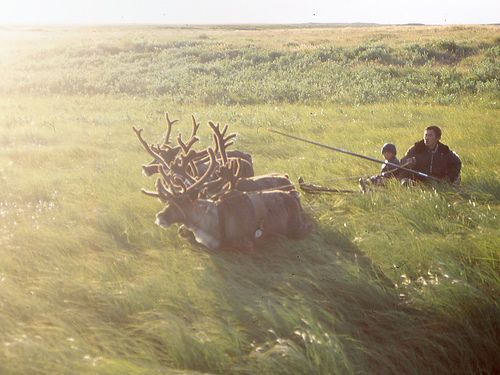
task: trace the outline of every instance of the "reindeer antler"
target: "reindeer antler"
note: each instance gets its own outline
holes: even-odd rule
[[[239,159],[230,159],[225,165],[220,167],[220,171],[219,172],[220,178],[224,181],[224,185],[229,184],[229,189],[232,190],[236,188],[237,181],[240,177],[240,168],[241,168],[240,164]]]
[[[216,160],[215,153],[213,149],[209,147],[207,151],[209,155],[210,159],[208,168],[200,179],[199,179],[191,185],[186,189],[186,193],[189,193],[194,191],[199,190],[204,186],[212,175],[213,172],[217,165]]]
[[[177,122],[179,120],[174,120],[172,121],[170,120],[168,112],[164,112],[166,113],[164,115],[167,122],[167,130],[163,141],[163,145],[169,145],[170,143],[170,137],[172,129],[173,124]]]
[[[149,154],[155,158],[160,163],[165,167],[168,168],[168,166],[166,162],[158,152],[156,151],[154,146],[151,146],[143,139],[142,134],[143,129],[141,128],[139,129],[134,126],[132,128],[136,134],[140,142]]]
[[[221,133],[220,124],[215,125],[212,121],[207,122],[214,132],[213,137],[215,142],[216,152],[218,151],[220,153],[223,163],[226,164],[228,159],[226,152],[226,148],[232,144],[233,144],[236,133],[232,133],[225,137],[228,127],[228,125],[225,125]]]
[[[200,125],[196,120],[194,116],[195,115],[192,115],[193,127],[190,139],[185,144],[182,140],[182,135],[180,132],[177,137],[177,141],[184,153],[185,154],[187,154],[193,145],[195,143],[200,140],[199,139],[196,135]]]
[[[156,190],[156,192],[149,191],[141,188],[141,192],[146,195],[159,198],[163,203],[165,203],[172,199],[174,195],[169,190],[165,185],[161,178],[159,177],[158,177],[155,184]]]
[[[198,130],[200,126],[200,123],[197,123],[196,119],[195,119],[194,115],[192,115],[193,127],[191,138],[195,137]]]
[[[187,155],[193,145],[198,141],[199,141],[199,138],[195,136],[192,136],[188,142],[186,143],[183,142],[181,133],[179,133],[177,137],[177,141],[183,151],[184,154]]]

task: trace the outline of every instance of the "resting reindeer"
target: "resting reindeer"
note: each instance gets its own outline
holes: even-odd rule
[[[255,243],[274,235],[284,235],[290,237],[303,237],[310,231],[311,225],[305,222],[297,191],[286,192],[277,190],[244,192],[235,190],[231,190],[215,200],[198,198],[198,192],[204,188],[216,166],[216,158],[213,148],[207,150],[210,160],[208,169],[198,180],[188,187],[184,185],[181,178],[175,183],[175,177],[164,175],[156,180],[156,192],[142,191],[148,195],[158,197],[162,202],[166,203],[166,207],[156,215],[156,225],[166,228],[175,223],[180,223],[188,230],[192,232],[197,242],[211,249],[228,248],[235,247],[253,248]]]

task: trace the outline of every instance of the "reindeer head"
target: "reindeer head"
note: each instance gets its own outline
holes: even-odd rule
[[[163,209],[156,214],[155,224],[163,228],[166,228],[175,223],[184,223],[189,216],[192,207],[194,203],[193,199],[188,195],[181,195],[179,196],[174,196],[167,204]]]
[[[147,195],[159,198],[166,205],[156,216],[156,224],[165,228],[175,223],[186,223],[192,218],[196,202],[200,193],[205,187],[205,185],[211,176],[216,166],[215,154],[212,148],[207,149],[210,160],[209,167],[205,173],[198,179],[194,181],[191,185],[186,186],[184,178],[177,175],[162,173],[162,177],[159,177],[156,182],[156,192],[147,191],[143,189],[142,192]]]

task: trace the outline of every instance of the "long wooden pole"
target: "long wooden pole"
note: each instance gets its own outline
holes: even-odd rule
[[[395,168],[409,172],[415,174],[424,178],[430,179],[436,181],[442,181],[437,178],[418,171],[395,164],[387,161],[383,161],[378,159],[363,155],[352,152],[347,150],[335,147],[326,145],[318,142],[313,141],[303,138],[291,135],[285,133],[271,128],[266,128],[269,132],[273,133],[293,139],[331,150],[360,158],[381,164],[386,164]]]

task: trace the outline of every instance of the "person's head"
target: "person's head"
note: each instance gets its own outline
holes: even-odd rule
[[[395,144],[390,143],[386,143],[382,146],[381,151],[382,155],[383,155],[385,160],[389,160],[393,158],[396,154],[397,153]]]
[[[434,149],[438,142],[441,138],[442,131],[441,130],[438,126],[432,125],[426,128],[424,132],[424,140],[423,138],[426,147],[430,149]]]

